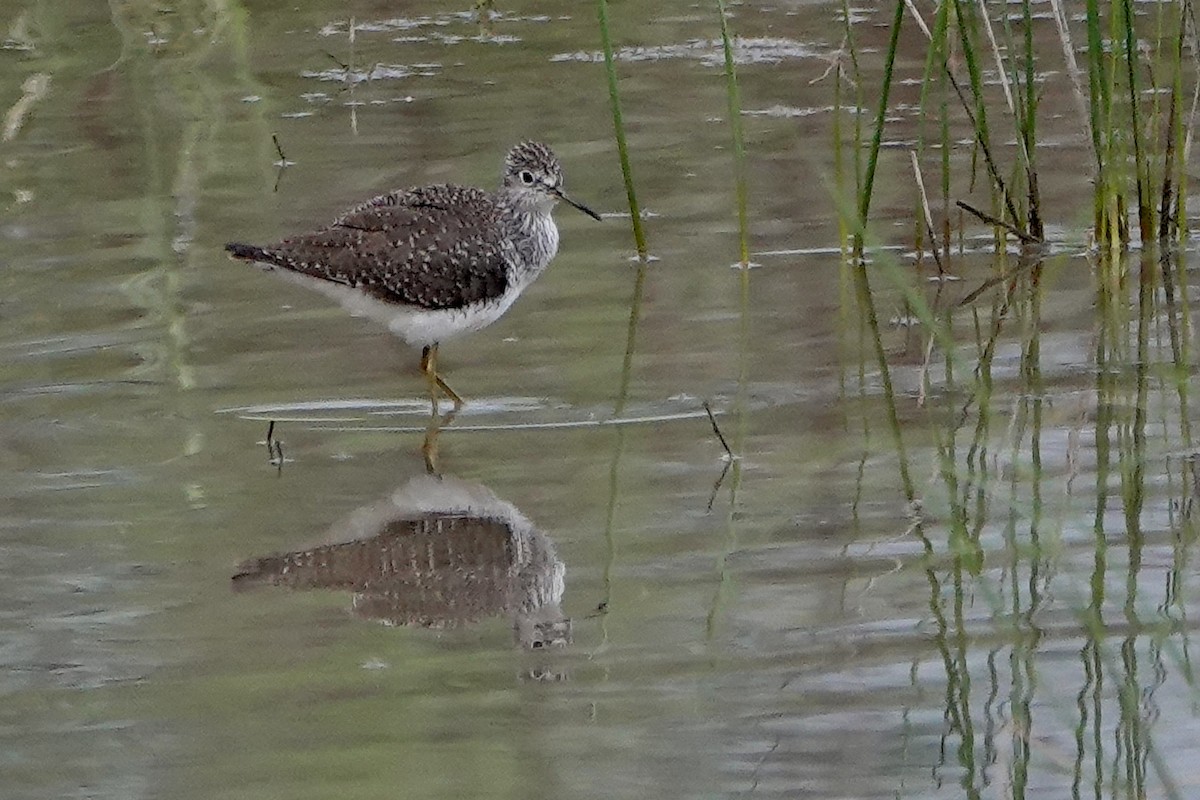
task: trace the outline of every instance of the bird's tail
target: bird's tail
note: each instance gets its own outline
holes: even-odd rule
[[[260,247],[248,244],[232,242],[225,245],[225,249],[230,253],[231,257],[242,260],[262,262],[268,264],[274,263],[275,260],[269,252]]]

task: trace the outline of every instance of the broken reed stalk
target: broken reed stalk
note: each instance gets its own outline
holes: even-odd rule
[[[962,85],[951,70],[946,48],[945,25],[939,20],[936,32],[931,32],[911,0],[902,0],[930,43],[931,58],[936,53],[943,74],[958,98],[972,130],[975,141],[994,189],[999,195],[1012,223],[1003,227],[1011,231],[1022,230],[1018,236],[1024,241],[1040,241],[1040,237],[1030,237],[1021,227],[1022,217],[1018,212],[1006,182],[1001,175],[990,145],[981,75],[968,34],[964,30],[964,19],[959,16],[957,26],[960,31],[960,40],[969,44],[959,44],[963,49],[975,103],[971,103]],[[960,0],[954,0],[954,7],[958,15],[964,14]],[[947,197],[949,192],[949,178],[944,174],[943,183]],[[944,149],[943,156],[944,169],[948,169],[948,158]],[[885,64],[885,84],[891,77]],[[944,138],[948,141],[948,133]]]
[[[708,401],[704,401],[703,406],[711,425],[713,431],[723,448],[728,458],[733,459],[734,455],[728,443],[720,429],[715,416]]]
[[[916,151],[910,151],[911,162],[917,187],[922,210],[924,223],[932,244],[931,251],[937,267],[939,275],[944,275],[946,271],[936,245],[936,235],[934,230],[932,214],[929,203],[922,174],[920,168]]]

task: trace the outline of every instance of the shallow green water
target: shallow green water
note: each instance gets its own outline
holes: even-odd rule
[[[356,3],[353,44],[345,9],[318,2],[29,3],[0,8],[0,105],[7,110],[0,184],[0,797],[257,797],[1153,797],[1195,794],[1198,723],[1189,645],[1195,606],[1190,328],[1173,356],[1162,293],[1138,316],[1135,278],[1120,287],[1121,307],[1097,323],[1098,278],[1082,247],[1089,210],[1085,144],[1069,121],[1051,116],[1043,184],[1054,235],[1037,287],[1022,283],[994,351],[992,396],[955,429],[975,359],[970,314],[954,316],[963,346],[951,387],[940,347],[932,350],[931,390],[920,392],[927,341],[909,318],[883,271],[874,280],[920,514],[906,506],[879,381],[837,253],[829,81],[814,84],[841,38],[835,6],[786,2],[735,7],[749,164],[752,261],[743,298],[721,57],[712,10],[681,2],[612,5],[632,159],[654,259],[646,268],[628,375],[622,374],[637,274],[591,5],[509,5],[487,30],[445,3]],[[226,240],[264,241],[324,222],[344,206],[398,185],[445,181],[493,185],[506,148],[525,136],[548,141],[563,159],[570,193],[607,215],[604,224],[561,210],[562,251],[550,270],[495,327],[442,347],[442,369],[471,403],[439,436],[440,469],[526,517],[562,564],[561,613],[572,620],[569,644],[527,649],[514,640],[512,607],[444,628],[394,624],[402,598],[352,588],[236,590],[231,579],[251,559],[327,546],[424,476],[422,388],[413,351],[322,299],[224,258]],[[874,210],[878,232],[910,275],[912,86],[901,86]],[[945,292],[960,297],[994,273],[983,230],[965,242]],[[727,462],[701,405],[709,400],[740,461],[714,490]],[[276,470],[263,447],[266,419],[276,419],[287,463]],[[953,506],[939,471],[938,441],[958,481]],[[922,51],[913,48],[899,69],[919,78]],[[1136,348],[1139,318],[1149,326],[1142,358]],[[280,170],[272,133],[292,164]]]

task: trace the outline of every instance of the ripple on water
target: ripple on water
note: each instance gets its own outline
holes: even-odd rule
[[[683,43],[653,46],[622,47],[614,52],[614,59],[629,62],[652,62],[676,59],[697,59],[707,66],[720,67],[724,65],[723,45],[721,39],[694,39]],[[736,38],[732,43],[734,60],[738,65],[761,64],[777,64],[786,60],[817,57],[821,54],[812,46],[790,39],[775,37]],[[555,54],[550,58],[551,62],[604,62],[603,51],[575,51]]]
[[[699,399],[681,396],[656,403],[630,404],[620,416],[614,416],[611,406],[575,407],[538,398],[516,397],[474,398],[455,415],[455,424],[447,425],[446,430],[469,431],[502,430],[546,430],[655,424],[706,417],[707,413]],[[235,415],[241,419],[306,424],[315,429],[347,431],[375,430],[391,432],[424,432],[431,407],[427,399],[382,400],[354,398],[240,406],[219,409],[217,413]],[[422,419],[419,425],[387,425],[390,419],[412,417]]]

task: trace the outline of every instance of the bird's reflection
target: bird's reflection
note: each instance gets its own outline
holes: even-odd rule
[[[529,649],[569,643],[572,625],[560,607],[566,569],[550,539],[538,530],[519,510],[480,484],[433,473],[416,476],[384,498],[360,508],[330,528],[324,544],[301,550],[256,558],[241,564],[232,581],[237,590],[260,584],[282,585],[295,589],[344,589],[353,592],[353,610],[357,615],[395,625],[450,628],[501,615],[511,619],[516,642]],[[425,457],[436,450],[436,439]]]

